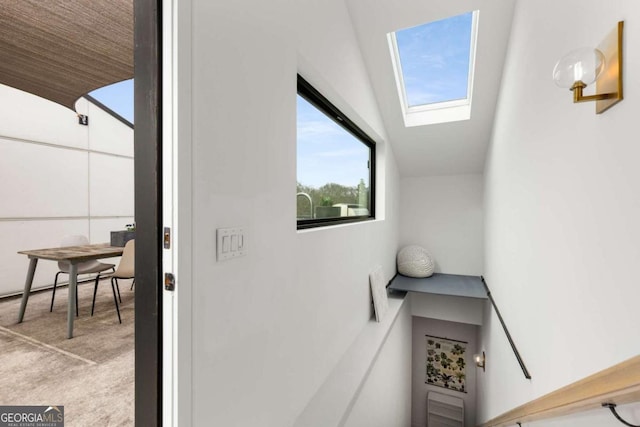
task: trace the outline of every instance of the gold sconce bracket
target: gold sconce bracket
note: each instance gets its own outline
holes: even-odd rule
[[[619,102],[623,99],[623,34],[624,22],[620,20],[614,30],[610,32],[597,48],[590,47],[573,50],[561,58],[556,64],[553,71],[553,79],[556,85],[562,88],[569,88],[573,93],[573,103],[595,101],[596,113],[600,114]],[[584,95],[584,89],[595,82],[594,95]]]
[[[596,101],[596,113],[601,114],[623,99],[623,79],[622,75],[623,61],[623,33],[624,21],[619,21],[617,26],[601,43],[597,48],[604,54],[605,60],[605,67],[596,81],[596,91],[595,95],[583,96],[583,90],[587,85],[581,81],[577,81],[570,89],[574,94],[574,103],[592,101]]]
[[[593,101],[600,101],[602,100],[617,99],[618,101],[622,98],[618,98],[618,93],[608,93],[583,96],[583,90],[587,85],[581,81],[577,81],[570,89],[573,93],[574,97],[574,103]],[[602,111],[597,111],[598,114]],[[598,105],[596,102],[596,106]]]
[[[599,114],[605,111],[623,99],[623,78],[622,74],[623,66],[623,33],[624,21],[619,21],[617,27],[601,44],[598,48],[604,53],[606,60],[606,67],[601,76],[596,82],[596,94],[608,94],[612,96],[596,101],[596,113]]]

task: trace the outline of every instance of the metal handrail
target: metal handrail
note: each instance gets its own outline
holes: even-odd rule
[[[483,276],[480,277],[487,293],[487,296],[491,303],[496,313],[505,333],[510,345],[521,368],[526,379],[531,379],[531,375],[530,375],[510,334],[504,321],[496,304],[486,283]]]
[[[313,211],[313,202],[311,197],[308,193],[302,192],[300,192],[296,194],[296,200],[297,198],[297,197],[302,196],[306,197],[309,200],[310,204],[310,214],[309,218],[313,219],[314,218]]]

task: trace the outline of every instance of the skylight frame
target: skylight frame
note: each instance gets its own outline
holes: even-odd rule
[[[469,66],[467,84],[467,98],[432,103],[413,106],[409,106],[407,97],[399,51],[397,43],[396,32],[401,30],[394,31],[387,34],[388,42],[398,95],[405,126],[408,127],[450,122],[454,121],[469,120],[471,115],[471,109],[477,45],[479,10],[472,11],[469,57]]]

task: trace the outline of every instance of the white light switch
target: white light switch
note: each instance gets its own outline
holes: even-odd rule
[[[237,227],[233,228],[216,229],[216,244],[217,260],[221,261],[246,255],[247,250],[246,245],[246,240],[244,231],[244,227]]]

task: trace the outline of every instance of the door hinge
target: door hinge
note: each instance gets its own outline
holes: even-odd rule
[[[164,227],[163,238],[163,245],[164,249],[170,249],[171,245],[171,231],[170,227]]]
[[[174,291],[175,289],[175,276],[171,273],[165,273],[165,278],[164,282],[165,290],[170,291]]]

